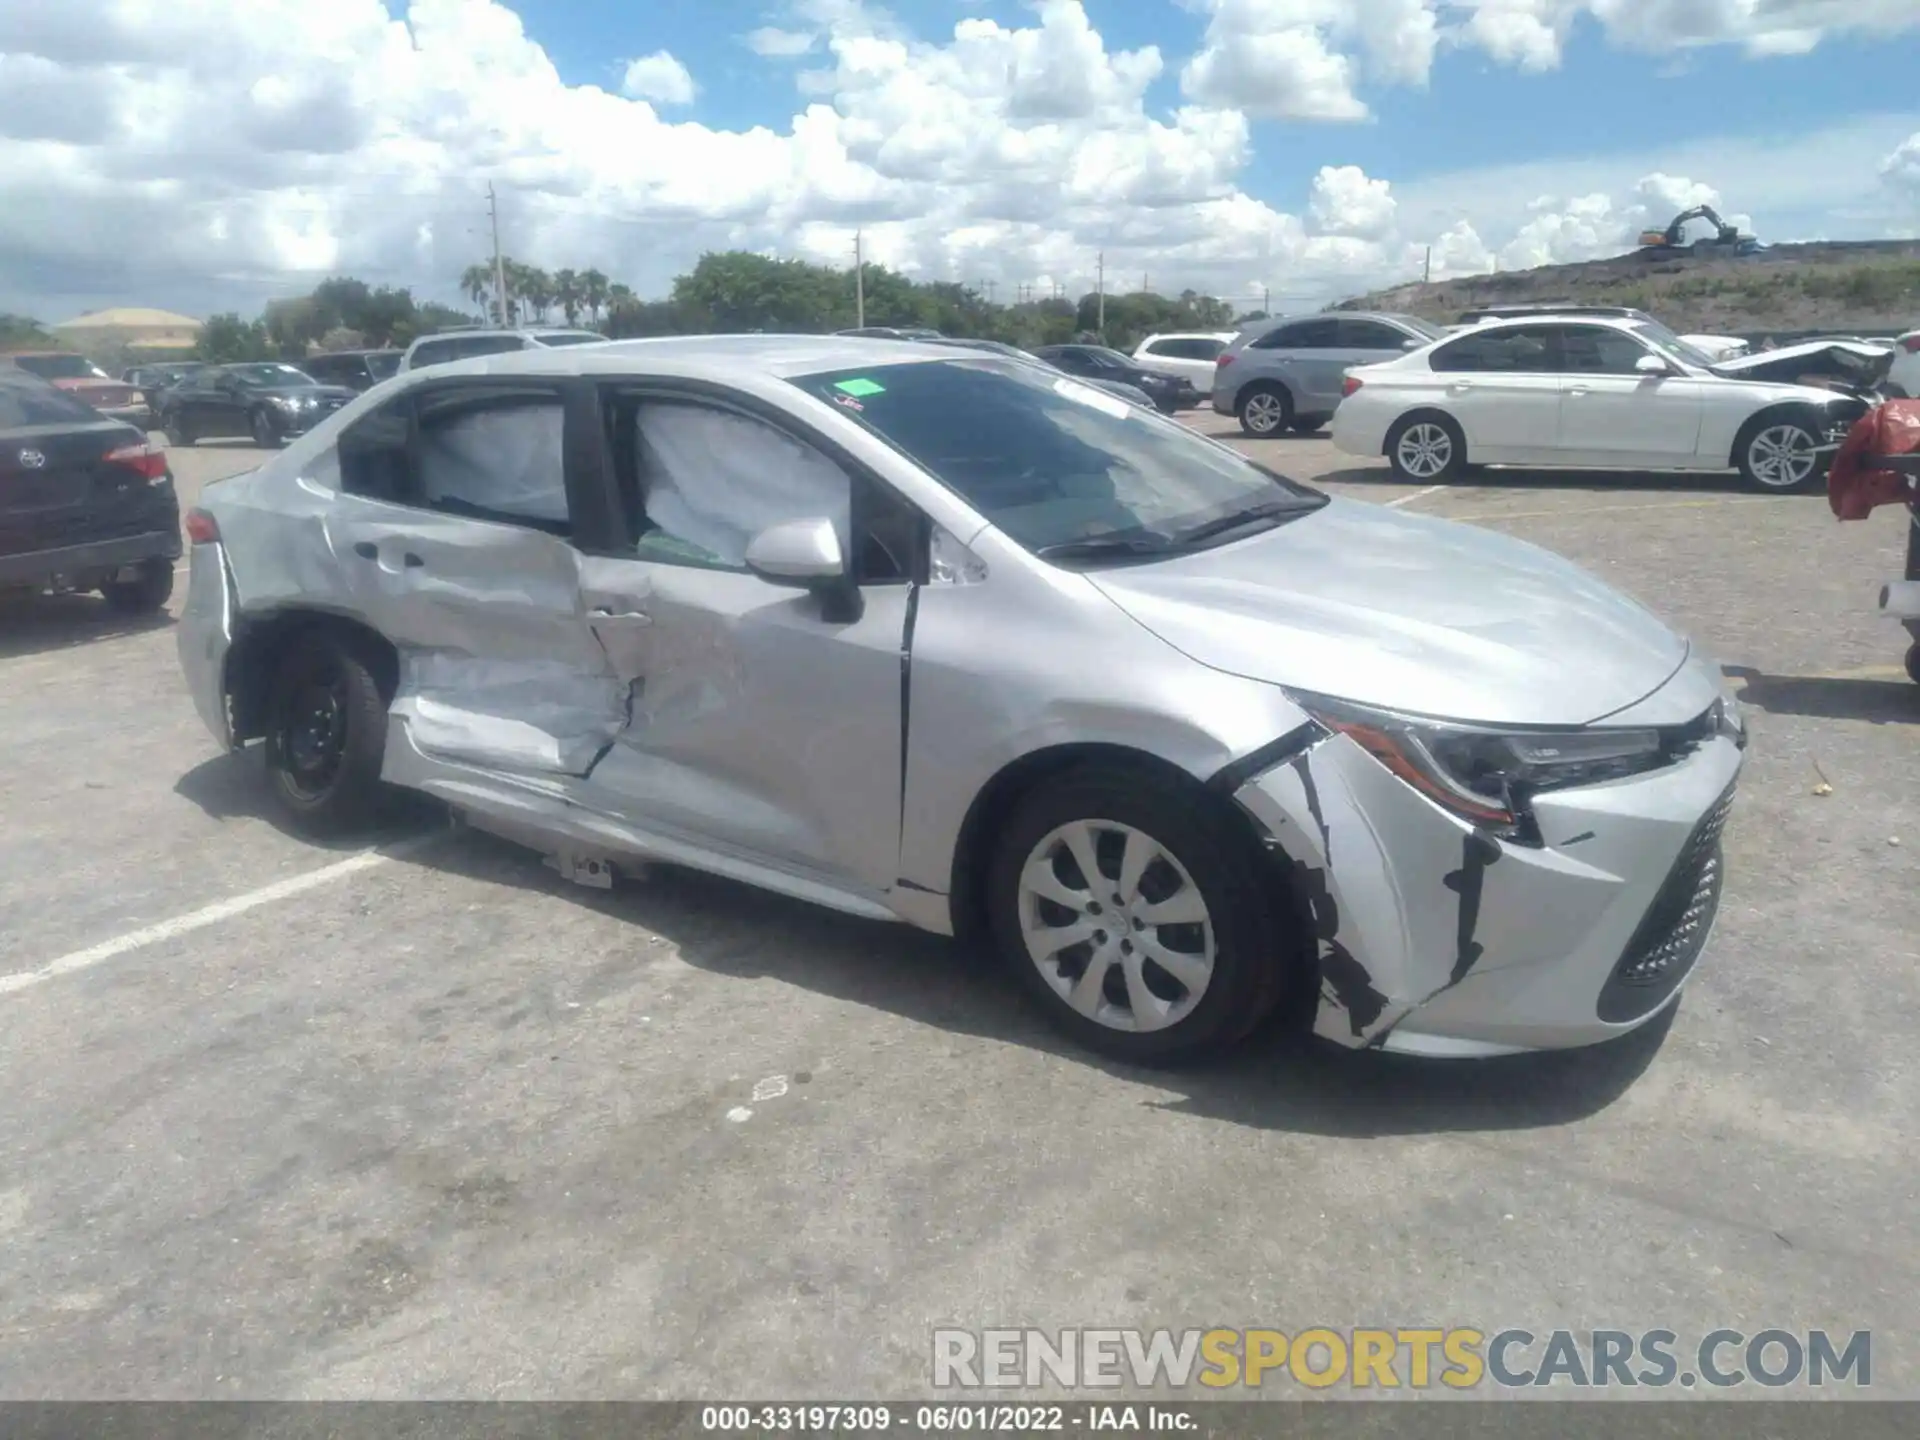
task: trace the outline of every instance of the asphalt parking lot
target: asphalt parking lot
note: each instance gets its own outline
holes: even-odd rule
[[[993,966],[938,941],[668,871],[606,893],[568,886],[529,853],[419,819],[384,851],[322,850],[277,830],[254,783],[257,757],[217,755],[179,681],[170,624],[111,621],[93,596],[40,600],[0,617],[0,1239],[0,1398],[901,1397],[928,1391],[931,1326],[1401,1326],[1872,1329],[1874,1392],[1920,1394],[1920,1257],[1913,1245],[1920,1104],[1920,692],[1899,670],[1905,635],[1872,613],[1878,584],[1898,571],[1904,514],[1840,526],[1820,498],[1748,497],[1726,480],[1489,474],[1448,490],[1410,490],[1316,438],[1246,443],[1269,464],[1341,494],[1482,524],[1563,551],[1687,628],[1744,681],[1754,747],[1728,840],[1731,879],[1715,945],[1669,1026],[1604,1050],[1461,1066],[1325,1052],[1267,1034],[1215,1066],[1176,1074],[1133,1072],[1064,1047]],[[184,499],[259,453],[215,444],[175,454]]]

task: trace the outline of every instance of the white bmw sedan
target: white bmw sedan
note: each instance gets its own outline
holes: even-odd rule
[[[1569,316],[1490,321],[1399,358],[1349,370],[1331,432],[1335,447],[1349,454],[1386,457],[1399,480],[1422,484],[1449,483],[1477,464],[1662,471],[1738,471],[1750,488],[1789,493],[1818,485],[1845,430],[1867,407],[1853,387],[1837,390],[1758,377],[1755,368],[1781,374],[1781,353],[1714,362],[1653,320]],[[1831,346],[1813,346],[1809,369],[1833,374]],[[1860,379],[1875,379],[1876,357],[1860,357]]]

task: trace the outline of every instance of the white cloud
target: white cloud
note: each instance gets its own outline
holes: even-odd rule
[[[1891,186],[1920,202],[1920,130],[1905,139],[1884,158],[1879,167],[1879,174]]]
[[[1238,295],[1273,284],[1293,307],[1418,275],[1431,242],[1435,275],[1466,273],[1517,257],[1599,254],[1712,190],[1677,176],[1710,175],[1731,199],[1786,208],[1794,226],[1882,234],[1892,212],[1876,211],[1913,167],[1889,153],[1920,124],[1912,114],[1789,141],[1757,138],[1610,162],[1559,161],[1394,185],[1341,161],[1337,127],[1279,176],[1255,167],[1248,110],[1353,119],[1366,113],[1355,87],[1419,84],[1439,40],[1496,12],[1554,19],[1541,0],[1439,5],[1430,0],[1207,0],[1207,38],[1180,76],[1189,102],[1167,114],[1148,91],[1179,63],[1152,46],[1110,49],[1077,0],[1037,0],[1018,24],[964,17],[936,44],[855,0],[792,0],[780,23],[743,38],[763,55],[812,53],[797,111],[783,126],[728,130],[661,112],[699,99],[686,67],[664,51],[629,65],[621,90],[569,84],[499,0],[413,0],[401,21],[379,0],[208,0],[169,5],[106,0],[90,7],[0,5],[0,308],[50,315],[110,302],[246,309],[340,269],[442,298],[486,246],[485,185],[495,184],[509,253],[551,267],[592,265],[653,294],[705,250],[744,246],[845,264],[857,226],[873,258],[927,277],[1091,287],[1097,255],[1114,278]],[[1249,177],[1282,184],[1317,167],[1299,215],[1247,194]]]
[[[693,104],[697,94],[697,87],[687,67],[668,51],[662,50],[628,62],[623,76],[622,92],[629,97],[670,106],[684,106]]]
[[[794,58],[805,54],[814,49],[818,37],[811,31],[781,29],[774,26],[764,26],[749,33],[744,39],[747,46],[757,54],[769,58]]]

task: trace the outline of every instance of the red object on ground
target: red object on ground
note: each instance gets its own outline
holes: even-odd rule
[[[1920,451],[1920,400],[1889,400],[1875,407],[1855,423],[1835,454],[1828,476],[1830,510],[1842,521],[1864,519],[1878,506],[1906,502],[1912,497],[1906,479],[1897,473],[1869,468],[1870,457],[1906,454]]]

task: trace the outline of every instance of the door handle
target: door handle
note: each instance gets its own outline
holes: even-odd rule
[[[375,543],[363,541],[355,543],[352,547],[353,553],[361,558],[369,560],[377,559],[378,551]]]
[[[630,610],[616,611],[606,607],[597,607],[590,611],[590,620],[597,622],[618,622],[625,625],[639,627],[651,625],[651,617],[643,612]]]
[[[1463,394],[1471,391],[1473,387],[1470,382],[1452,382],[1448,387],[1449,394]]]
[[[1575,386],[1569,388],[1565,393],[1573,397],[1579,397],[1587,395],[1589,393],[1589,388],[1585,386]]]

